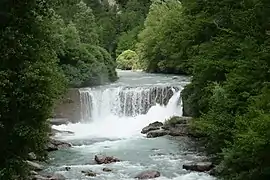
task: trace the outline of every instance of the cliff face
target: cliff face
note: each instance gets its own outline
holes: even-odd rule
[[[53,114],[53,118],[57,118],[66,119],[66,121],[74,123],[79,122],[81,117],[80,116],[80,97],[79,90],[75,88],[73,89],[69,89],[67,93],[63,96],[63,98],[58,101],[55,105],[54,111]]]

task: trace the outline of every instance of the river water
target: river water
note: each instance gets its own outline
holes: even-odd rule
[[[156,180],[213,180],[214,178],[205,173],[190,172],[182,169],[183,163],[198,161],[205,158],[196,152],[192,141],[186,137],[163,137],[152,139],[147,139],[144,135],[140,133],[141,129],[152,122],[159,121],[163,122],[168,118],[175,115],[182,116],[181,99],[181,89],[190,81],[187,77],[164,75],[149,74],[141,72],[123,71],[118,71],[119,80],[115,83],[93,88],[85,88],[80,90],[81,102],[81,116],[80,123],[56,126],[52,127],[55,129],[73,131],[74,135],[60,134],[56,135],[56,138],[72,143],[73,147],[69,149],[56,151],[50,154],[49,167],[45,170],[63,174],[67,179],[74,180],[85,180],[89,179],[98,180],[132,180],[139,173],[146,170],[158,170],[162,175]],[[93,159],[95,155],[101,155],[114,156],[122,160],[121,162],[103,165],[96,165]],[[91,170],[97,173],[97,177],[87,177],[80,172],[83,170]],[[113,172],[102,172],[103,167],[111,168]],[[64,170],[67,166],[72,168],[68,171]]]

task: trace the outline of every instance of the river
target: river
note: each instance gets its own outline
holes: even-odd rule
[[[49,154],[50,158],[49,165],[46,170],[63,174],[67,179],[74,180],[85,180],[89,179],[98,180],[132,180],[139,173],[146,170],[158,170],[162,175],[156,180],[213,180],[214,178],[205,173],[190,172],[182,169],[183,163],[193,162],[205,158],[196,152],[192,141],[186,137],[164,137],[148,139],[140,132],[142,128],[155,121],[159,121],[163,122],[168,118],[174,115],[182,116],[181,99],[181,91],[185,85],[189,82],[189,78],[180,76],[149,74],[141,72],[123,71],[118,71],[119,80],[114,83],[93,88],[88,88],[80,89],[81,103],[81,118],[79,123],[74,124],[62,125],[52,127],[61,130],[74,131],[74,135],[60,134],[56,135],[57,139],[64,140],[72,143],[73,147],[69,149],[57,151]],[[102,155],[115,156],[123,161],[104,165],[96,165],[94,162],[94,155]],[[91,170],[97,173],[97,177],[87,177],[80,172],[83,170]],[[103,167],[111,168],[113,172],[102,172]],[[64,170],[67,166],[71,168],[69,171]]]

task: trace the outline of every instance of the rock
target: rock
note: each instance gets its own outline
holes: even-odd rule
[[[168,131],[164,130],[160,130],[162,129],[158,130],[154,130],[147,133],[147,138],[151,138],[160,137],[168,134]]]
[[[155,178],[160,177],[160,172],[156,171],[145,171],[141,173],[136,176],[135,178],[140,179],[151,179]]]
[[[61,141],[50,138],[50,139],[47,145],[46,150],[50,152],[50,151],[54,151],[57,150],[71,147],[71,144],[70,144],[66,142]]]
[[[108,168],[103,168],[103,171],[106,172],[111,172],[113,170]]]
[[[194,89],[190,86],[186,86],[182,91],[181,94],[182,100],[183,110],[182,108],[183,113],[183,117],[184,116],[194,117],[198,112],[197,113],[194,107],[191,102],[190,102],[188,98],[194,93]]]
[[[67,171],[71,170],[71,167],[65,167],[66,172]]]
[[[30,174],[33,175],[37,175],[39,174],[35,171],[30,171]]]
[[[51,133],[50,131],[49,136],[55,136],[57,133],[66,135],[70,135],[74,134],[74,132],[68,131],[62,131],[52,128],[51,129]]]
[[[33,176],[32,180],[65,180],[66,179],[63,175],[59,174],[54,174],[52,175],[47,175],[41,176],[43,175],[37,175]]]
[[[49,180],[49,178],[41,176],[42,175],[34,175],[32,179],[33,180]]]
[[[142,129],[141,133],[144,134],[148,133],[150,131],[155,130],[159,130],[161,126],[162,128],[163,124],[163,123],[157,121],[155,122],[150,124]]]
[[[30,152],[28,155],[28,160],[32,161],[30,160],[36,160],[37,158],[35,154],[36,153]]]
[[[52,118],[47,120],[49,121],[51,125],[56,125],[56,126],[65,124],[69,124],[67,123],[69,122],[67,118]]]
[[[185,164],[183,165],[183,169],[189,170],[191,171],[204,172],[209,171],[214,168],[214,166],[212,162],[198,162],[200,163],[190,164]]]
[[[35,162],[33,162],[28,160],[26,161],[31,170],[38,171],[39,171],[43,170],[43,166]]]
[[[85,173],[85,176],[95,177],[97,174],[91,170],[86,170],[88,171],[81,171],[84,175]]]
[[[50,180],[65,180],[66,179],[63,175],[59,174],[55,174],[48,179]]]
[[[168,134],[172,136],[186,136],[190,134],[189,131],[188,127],[190,126],[186,125],[182,124],[184,125],[177,125],[176,127],[170,128],[169,127],[169,132]]]
[[[100,158],[96,155],[95,158],[94,158],[97,164],[108,164],[116,162],[120,162],[120,160],[114,157],[110,157],[108,156]]]

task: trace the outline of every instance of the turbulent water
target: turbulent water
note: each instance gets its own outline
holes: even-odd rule
[[[164,122],[168,118],[175,115],[182,116],[181,99],[181,91],[183,87],[188,81],[186,77],[163,75],[148,74],[140,72],[123,71],[119,71],[119,80],[115,83],[93,88],[85,88],[80,90],[81,112],[81,116],[80,123],[56,126],[54,128],[61,130],[73,131],[75,135],[56,135],[57,138],[73,143],[73,148],[59,151],[50,154],[51,160],[47,171],[52,171],[60,173],[69,179],[76,180],[84,179],[107,180],[126,180],[133,179],[139,173],[145,170],[159,170],[162,176],[156,179],[163,180],[171,179],[176,180],[212,180],[212,177],[204,173],[192,173],[182,169],[182,164],[204,158],[197,155],[193,148],[192,142],[188,138],[182,137],[177,138],[167,137],[148,139],[140,133],[141,129],[150,123],[156,121]],[[93,157],[97,154],[115,156],[123,161],[117,163],[104,165],[96,165],[93,161]],[[83,170],[91,170],[99,174],[95,177],[86,177],[80,172]],[[102,172],[103,167],[107,167],[113,170],[112,172]],[[65,171],[66,166],[72,167],[70,171]]]

